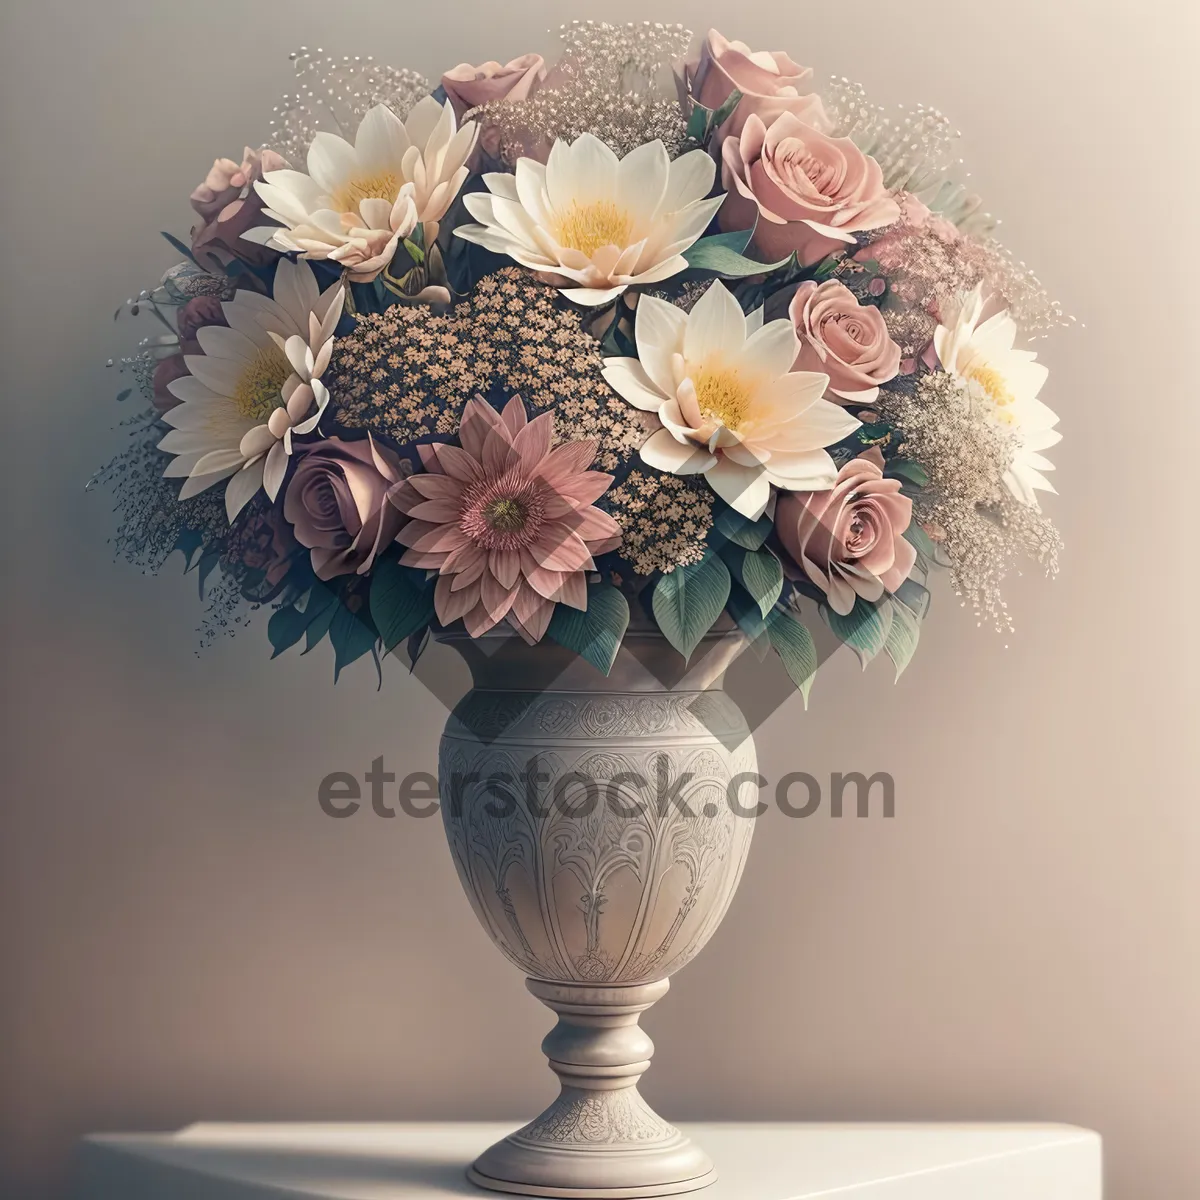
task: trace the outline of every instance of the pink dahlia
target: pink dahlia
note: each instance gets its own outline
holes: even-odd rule
[[[478,636],[506,618],[528,643],[538,642],[548,626],[555,602],[587,610],[586,572],[595,568],[593,555],[615,548],[621,535],[615,520],[592,504],[611,486],[613,476],[588,469],[598,448],[594,441],[567,442],[552,448],[555,418],[549,411],[528,422],[522,399],[514,396],[500,413],[480,397],[466,403],[459,429],[460,446],[440,443],[418,447],[426,473],[415,473],[392,491],[393,503],[410,518],[396,538],[406,548],[402,563],[439,572],[434,601],[438,620],[445,626],[462,617],[471,636]]]

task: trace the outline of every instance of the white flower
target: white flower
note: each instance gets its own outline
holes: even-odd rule
[[[822,398],[829,381],[825,374],[790,370],[799,350],[795,331],[789,319],[762,324],[762,309],[746,319],[736,299],[717,280],[688,313],[655,297],[641,296],[636,312],[635,335],[638,358],[608,357],[602,372],[612,387],[635,407],[656,413],[663,427],[652,434],[641,449],[641,458],[655,468],[677,474],[704,473],[714,491],[741,514],[756,520],[769,504],[771,485],[790,491],[812,491],[832,488],[838,471],[826,448],[848,436],[861,424],[841,407]]]
[[[1060,418],[1037,396],[1048,376],[1048,369],[1037,361],[1035,352],[1013,348],[1018,328],[1006,309],[979,324],[984,304],[981,285],[977,285],[946,325],[940,325],[934,333],[934,347],[944,369],[968,385],[971,396],[993,423],[1015,436],[1015,456],[1003,480],[1014,497],[1030,507],[1038,507],[1037,490],[1056,491],[1042,473],[1055,468],[1040,452],[1061,441],[1061,434],[1054,427]]]
[[[373,107],[362,118],[353,145],[331,132],[317,132],[307,155],[308,174],[289,169],[267,172],[255,186],[270,216],[288,228],[259,227],[244,236],[286,252],[300,252],[309,258],[335,260],[349,269],[352,280],[369,283],[389,264],[401,239],[409,236],[419,222],[427,225],[427,243],[437,235],[433,224],[442,219],[468,175],[466,164],[478,137],[478,125],[468,121],[458,130],[452,106],[427,97],[418,103],[404,122],[384,104]]]
[[[243,290],[221,306],[228,326],[202,326],[196,335],[204,354],[184,356],[190,375],[173,380],[167,387],[182,403],[166,412],[162,419],[172,427],[158,447],[176,456],[163,472],[166,477],[185,478],[179,499],[189,498],[228,477],[225,494],[227,517],[231,520],[262,486],[273,501],[284,477],[294,433],[306,434],[316,428],[330,397],[320,377],[329,364],[345,292],[339,283],[320,293],[311,267],[284,259],[277,264],[273,299]]]
[[[725,198],[706,199],[715,179],[715,162],[702,150],[692,151],[671,161],[660,140],[636,148],[621,159],[597,137],[586,133],[572,143],[556,140],[544,165],[531,158],[518,158],[514,175],[498,173],[483,176],[490,193],[476,192],[463,197],[466,208],[482,224],[459,227],[454,232],[544,275],[571,300],[587,305],[605,304],[630,286],[658,282],[687,269],[682,253],[700,237]]]

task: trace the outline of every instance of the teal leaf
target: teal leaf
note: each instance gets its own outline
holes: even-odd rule
[[[931,562],[935,557],[935,545],[927,533],[914,519],[904,532],[905,539],[922,555]]]
[[[891,620],[891,605],[873,605],[856,596],[856,601],[851,613],[843,616],[822,604],[822,611],[829,626],[842,642],[851,647],[859,658],[863,669],[885,646]]]
[[[434,616],[433,592],[421,573],[404,566],[392,557],[376,560],[371,580],[369,598],[371,616],[383,641],[386,652],[390,652],[400,643],[431,622]]]
[[[547,631],[552,639],[585,659],[606,675],[610,672],[630,619],[629,605],[623,594],[609,583],[588,586],[587,611],[580,611],[562,603],[557,604]]]
[[[731,591],[726,607],[740,629],[753,643],[766,631],[766,622],[757,602],[743,591],[739,589]]]
[[[378,638],[375,629],[339,601],[336,607],[329,629],[329,638],[335,652],[335,664],[334,677],[335,683],[344,668],[373,649]]]
[[[161,231],[161,234],[168,243],[178,252],[198,267],[200,266],[191,249],[175,236],[165,231]]]
[[[818,668],[818,657],[814,641],[808,629],[792,614],[781,609],[773,612],[767,622],[767,633],[771,644],[778,654],[790,677],[800,692],[807,710],[810,690]]]
[[[770,550],[746,551],[742,559],[739,578],[748,593],[756,600],[764,617],[770,612],[779,598],[783,585],[783,569],[779,560]]]
[[[740,250],[745,248],[753,231],[740,231],[733,233],[718,234],[700,239],[682,253],[690,268],[708,271],[725,277],[738,278],[771,272],[787,266],[793,262],[795,256],[791,255],[775,263],[764,263],[746,257]],[[737,247],[742,239],[741,249]]]
[[[742,99],[742,93],[735,88],[716,110],[712,111],[706,132],[710,134],[721,127],[733,113]]]
[[[923,620],[928,612],[931,599],[930,591],[919,582],[910,578],[904,581],[897,589],[892,598],[905,607],[919,620]]]
[[[920,629],[920,621],[904,604],[893,602],[890,606],[892,614],[892,620],[886,637],[885,648],[895,667],[897,681],[912,658],[918,644]]]
[[[719,534],[737,545],[749,550],[758,550],[772,530],[773,524],[770,518],[765,516],[753,522],[729,506],[724,506],[714,520],[714,526]]]
[[[303,653],[307,654],[317,646],[329,631],[332,622],[340,604],[337,593],[321,583],[315,583],[311,589],[305,612],[313,616],[306,629],[306,644]]]
[[[276,610],[268,621],[267,634],[273,648],[272,659],[295,644],[303,636],[308,624],[308,619],[306,614],[296,609],[294,605],[287,604]]]
[[[890,477],[899,477],[921,488],[927,487],[930,481],[928,473],[920,464],[912,460],[894,459],[887,464],[884,474]]]
[[[313,647],[325,635],[338,603],[336,595],[323,585],[318,583],[310,590],[306,607],[302,611],[294,605],[285,605],[273,613],[268,623],[268,636],[273,648],[272,659],[297,643],[302,636],[309,635],[309,642],[305,652]],[[319,626],[320,631],[313,640],[314,626]]]
[[[727,568],[716,554],[709,550],[700,563],[681,566],[661,577],[652,594],[652,611],[661,631],[675,649],[688,659],[704,635],[718,619],[729,597],[731,586],[731,579]]]

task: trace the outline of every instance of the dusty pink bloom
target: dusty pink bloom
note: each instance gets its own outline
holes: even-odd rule
[[[594,569],[593,555],[615,548],[621,534],[615,520],[592,504],[609,488],[613,476],[588,469],[598,449],[594,441],[567,442],[552,449],[555,416],[549,411],[528,422],[522,400],[514,396],[500,414],[480,397],[467,402],[459,429],[460,446],[440,443],[418,447],[427,473],[415,473],[393,492],[393,502],[410,518],[396,539],[407,548],[400,561],[410,566],[438,570],[434,608],[443,626],[462,618],[471,636],[481,635],[506,617],[528,643],[537,642],[546,631],[556,602],[587,610],[586,571]]]
[[[334,437],[294,449],[295,471],[284,492],[283,515],[292,524],[297,540],[310,549],[313,570],[322,581],[348,573],[366,574],[379,552],[393,541],[404,519],[386,496],[403,478],[403,466],[398,458],[368,435],[367,440],[347,441]]]
[[[793,370],[821,372],[829,376],[827,397],[844,404],[870,405],[878,398],[879,387],[893,379],[899,372],[901,349],[891,338],[881,311],[873,305],[861,305],[846,286],[834,279],[820,284],[810,280],[800,284],[788,311],[802,345]]]
[[[244,232],[263,223],[263,203],[252,186],[265,172],[286,168],[287,162],[277,153],[268,149],[256,151],[246,146],[241,164],[229,159],[216,159],[205,180],[191,193],[191,204],[203,221],[192,230],[192,251],[198,262],[206,269],[221,272],[235,259],[261,264],[278,256],[264,246],[241,239]]]
[[[709,30],[698,57],[683,66],[683,82],[698,103],[711,110],[719,109],[735,89],[742,94],[736,109],[716,133],[717,145],[728,136],[738,137],[750,115],[757,115],[768,125],[781,113],[788,113],[819,129],[829,129],[830,123],[819,96],[812,89],[813,70],[795,63],[787,54],[779,52],[754,52],[743,43],[729,40],[715,30]]]
[[[852,611],[857,595],[869,602],[878,601],[885,592],[894,592],[909,575],[915,562],[915,549],[901,536],[911,522],[912,500],[900,494],[900,481],[884,478],[877,454],[854,459],[841,468],[834,487],[826,492],[780,493],[775,514],[775,526],[784,548],[810,581],[826,594],[831,610],[845,616]]]
[[[227,322],[220,297],[215,295],[201,295],[189,299],[176,310],[176,324],[180,339],[184,341],[195,340],[198,329],[212,325],[227,326]]]
[[[768,258],[777,259],[796,251],[802,264],[809,265],[855,241],[854,233],[885,227],[898,220],[902,210],[885,186],[880,166],[847,138],[832,138],[786,112],[767,126],[756,114],[748,117],[739,137],[728,137],[722,145],[722,179],[728,194],[718,220],[725,231],[755,228],[754,243]]]
[[[462,63],[442,75],[442,85],[460,123],[467,112],[487,103],[500,100],[523,101],[537,90],[546,78],[546,66],[541,55],[531,53],[519,57],[503,65],[492,60],[478,66]],[[494,158],[499,154],[499,130],[484,121],[479,140],[479,147]]]

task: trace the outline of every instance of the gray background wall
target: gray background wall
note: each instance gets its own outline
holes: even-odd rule
[[[719,935],[646,1022],[659,1049],[646,1094],[674,1118],[1045,1119],[1092,1125],[1105,1135],[1113,1200],[1176,1200],[1199,1194],[1200,814],[1192,765],[1196,732],[1196,200],[1195,7],[1180,0],[827,5],[660,0],[655,16],[722,31],[863,81],[878,99],[938,104],[967,131],[963,149],[1012,246],[1088,324],[1043,348],[1066,438],[1055,454],[1063,498],[1050,504],[1068,543],[1058,583],[1019,577],[1008,590],[1019,628],[1007,649],[941,591],[919,655],[899,685],[840,656],[822,674],[807,715],[795,699],[759,732],[764,771],[890,770],[898,782],[895,820],[766,817],[738,898]],[[426,70],[548,46],[545,27],[584,10],[549,0],[448,5],[25,0],[5,6],[0,49],[4,141],[2,250],[5,771],[0,887],[0,1176],[12,1195],[49,1195],[62,1177],[72,1139],[88,1129],[170,1128],[194,1119],[515,1117],[535,1111],[553,1091],[536,1046],[549,1021],[473,922],[434,821],[325,818],[315,803],[317,780],[334,768],[362,772],[378,753],[399,770],[433,769],[441,715],[398,669],[377,694],[369,668],[356,669],[334,690],[327,652],[268,663],[263,625],[196,655],[194,578],[146,579],[110,559],[108,502],[81,485],[120,443],[107,358],[125,347],[108,314],[171,263],[158,228],[188,229],[187,195],[213,157],[261,139],[274,97],[291,84],[286,52],[301,42]],[[610,0],[592,15],[642,17],[635,0]]]

